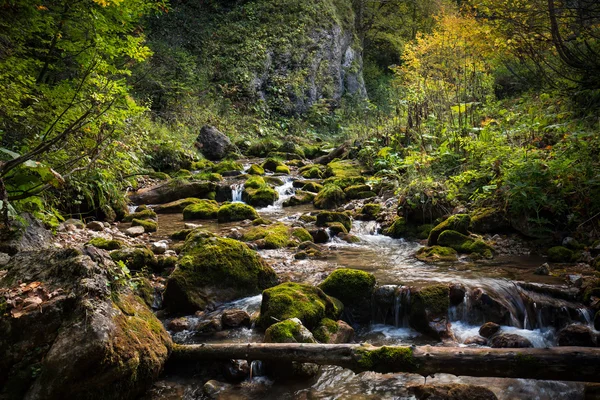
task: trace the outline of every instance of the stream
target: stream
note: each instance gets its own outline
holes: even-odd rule
[[[556,346],[556,332],[568,324],[577,323],[593,327],[591,312],[568,296],[569,290],[559,277],[533,275],[533,270],[545,261],[538,256],[499,256],[493,260],[473,262],[462,260],[452,263],[432,265],[416,260],[413,255],[421,243],[386,237],[380,234],[378,224],[373,221],[353,221],[351,233],[359,237],[361,242],[351,245],[335,237],[324,245],[324,257],[317,259],[296,260],[291,249],[260,250],[260,254],[268,261],[280,277],[290,281],[318,284],[332,271],[341,267],[363,270],[375,274],[378,286],[372,302],[371,323],[356,330],[355,343],[367,342],[376,345],[437,345],[466,346],[465,342],[478,335],[479,327],[486,322],[486,313],[474,303],[482,293],[494,299],[508,312],[501,331],[524,336],[537,348]],[[425,383],[424,377],[410,374],[380,374],[372,372],[357,374],[339,367],[322,367],[317,377],[307,381],[281,383],[262,376],[260,362],[251,363],[252,378],[237,384],[229,384],[215,397],[221,399],[414,399],[405,387]],[[456,342],[443,344],[423,335],[409,327],[406,306],[414,288],[441,282],[464,288],[464,300],[450,307],[449,318]],[[458,377],[444,374],[426,378],[428,384],[461,383],[485,386],[494,392],[499,399],[584,399],[584,384],[516,379]],[[192,371],[188,369],[171,368],[144,398],[153,400],[178,398],[191,399],[206,399],[203,387],[208,379],[218,379],[205,370]],[[263,218],[292,225],[302,215],[316,210],[311,206],[282,207],[283,202],[294,194],[293,176],[278,176],[285,184],[278,187],[279,199],[274,205],[257,210]],[[228,343],[262,342],[262,332],[248,328],[237,328],[206,337],[191,331],[172,333],[175,343],[186,344],[211,342]],[[238,223],[219,224],[215,221],[184,221],[181,214],[159,215],[159,229],[155,238],[166,238],[189,222],[195,223],[212,232],[227,236],[245,225]],[[225,309],[242,309],[251,314],[260,310],[261,294],[222,305],[200,317],[189,316],[190,322],[222,313]],[[232,183],[232,201],[241,201],[242,184]],[[556,296],[548,294],[549,286],[566,295]]]

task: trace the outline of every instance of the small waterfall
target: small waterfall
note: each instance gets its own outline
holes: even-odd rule
[[[252,380],[254,376],[255,377],[264,376],[264,369],[262,361],[259,360],[255,360],[250,362],[250,371],[249,380]]]
[[[128,205],[127,208],[128,208],[128,212],[131,214],[135,212],[138,206],[136,205]]]
[[[352,233],[358,237],[371,236],[379,236],[380,224],[375,221],[368,221],[352,220]]]
[[[242,194],[244,190],[244,183],[237,183],[231,185],[232,195],[232,202],[243,202],[242,199]]]
[[[275,187],[275,189],[278,193],[279,197],[277,201],[272,205],[259,210],[265,212],[273,212],[281,210],[283,207],[283,203],[294,195],[296,190],[293,185],[294,180],[289,177],[284,177],[285,181],[283,185]]]
[[[409,287],[401,286],[397,288],[397,289],[394,301],[394,326],[398,328],[403,327],[408,327],[408,319],[410,300],[410,296],[411,292]]]

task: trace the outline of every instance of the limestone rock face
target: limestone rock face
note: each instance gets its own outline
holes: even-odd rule
[[[21,252],[14,256],[6,267],[7,273],[0,281],[0,304],[3,308],[0,318],[0,329],[3,333],[0,339],[0,398],[53,399],[133,399],[142,394],[160,373],[170,351],[171,339],[160,322],[142,301],[126,285],[120,286],[115,283],[116,266],[105,251],[90,247],[84,249],[48,250]]]

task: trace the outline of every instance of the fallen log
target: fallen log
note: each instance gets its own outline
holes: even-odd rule
[[[319,157],[314,160],[313,159],[314,164],[319,164],[326,165],[328,164],[336,158],[338,158],[342,157],[347,150],[349,146],[349,143],[345,143],[334,149],[329,153],[325,155]]]
[[[350,369],[355,372],[372,371],[385,373],[394,372],[414,373],[424,376],[431,376],[437,373],[445,373],[461,376],[517,378],[549,380],[593,382],[600,382],[600,348],[569,347],[514,349],[462,348],[422,346],[418,347],[394,346],[375,347],[362,344],[284,344],[250,343],[248,344],[220,344],[176,345],[171,356],[174,361],[194,361],[240,359],[270,361],[291,361],[315,363],[321,365],[335,365]]]

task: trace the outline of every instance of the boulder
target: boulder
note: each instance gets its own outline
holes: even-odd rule
[[[557,335],[557,342],[559,346],[571,346],[592,347],[596,347],[596,338],[594,333],[590,327],[582,325],[570,325],[560,330]]]
[[[197,146],[202,154],[209,160],[216,161],[221,160],[231,152],[233,148],[232,144],[229,138],[214,127],[206,125],[202,127],[196,140]]]
[[[427,262],[436,262],[440,261],[445,262],[450,262],[458,260],[457,251],[452,248],[435,245],[431,247],[424,247],[419,249],[416,254],[416,258],[422,261]]]
[[[438,245],[452,248],[460,253],[469,254],[473,254],[489,258],[493,257],[493,248],[481,240],[474,240],[467,236],[453,230],[444,230],[439,236],[437,240]]]
[[[104,231],[104,224],[100,221],[92,221],[86,224],[86,228],[90,230],[100,232]]]
[[[323,209],[330,209],[338,207],[344,204],[346,199],[343,190],[337,185],[331,184],[324,186],[323,190],[321,190],[315,198],[313,203],[316,208]]]
[[[317,228],[319,229],[310,230],[309,232],[311,235],[313,239],[314,243],[327,243],[330,239],[327,229],[321,228]]]
[[[574,255],[573,251],[565,247],[561,246],[556,246],[549,249],[547,253],[548,255],[548,260],[551,262],[564,263],[573,261]]]
[[[263,329],[267,328],[278,321],[282,321],[286,319],[297,318],[309,329],[313,329],[317,327],[323,318],[337,319],[342,311],[343,306],[339,301],[328,296],[319,288],[310,285],[287,282],[264,291],[260,311],[260,315],[257,321],[257,326]]]
[[[245,244],[233,239],[222,238],[205,231],[197,230],[188,235],[181,251],[177,266],[167,281],[164,297],[165,307],[175,312],[193,312],[197,310],[203,310],[214,302],[224,302],[247,296],[258,294],[262,290],[272,286],[277,283],[277,276],[271,267],[254,251]]]
[[[364,271],[344,268],[335,270],[318,286],[328,295],[334,297],[341,301],[344,305],[345,314],[352,323],[368,323],[371,318],[371,299],[375,286],[375,277],[371,274]]]
[[[490,347],[495,348],[529,348],[533,347],[532,343],[526,338],[516,334],[502,333],[492,337],[490,340]]]
[[[390,237],[395,238],[401,238],[405,235],[407,231],[406,220],[402,217],[396,216],[393,220],[391,225],[384,229],[383,230],[383,234]]]
[[[250,327],[251,323],[251,317],[246,311],[238,309],[225,310],[221,317],[221,322],[223,327],[228,328],[246,327]]]
[[[266,207],[275,203],[279,198],[278,192],[273,189],[269,187],[262,187],[255,189],[250,188],[246,187],[242,194],[242,199],[249,205],[255,207]]]
[[[0,329],[3,333],[0,342],[0,397],[38,399],[134,399],[144,393],[161,372],[170,352],[171,339],[160,322],[139,297],[134,294],[128,286],[118,282],[122,277],[119,269],[105,251],[92,247],[81,249],[49,250],[22,252],[14,256],[7,266],[8,273],[0,281],[0,297],[4,297],[3,311],[0,315]]]
[[[21,214],[21,220],[16,220],[10,230],[3,229],[0,233],[0,252],[12,255],[22,251],[28,251],[44,249],[49,247],[52,241],[52,235],[50,231],[46,229],[42,223],[29,214]],[[78,220],[67,220],[80,229],[84,227],[83,223]]]
[[[145,228],[142,226],[134,226],[125,230],[125,234],[130,237],[137,237],[143,235],[145,232]]]
[[[185,180],[175,179],[152,187],[140,190],[131,194],[129,199],[136,204],[161,204],[173,202],[182,199],[191,198],[206,198],[210,199],[214,198],[217,186],[214,182],[202,181],[194,181],[190,182]]]
[[[172,202],[156,206],[152,209],[158,214],[163,214],[182,213],[185,208],[192,204],[198,203],[202,201],[201,199],[193,198],[185,198]]]
[[[143,270],[145,267],[154,268],[156,265],[156,259],[153,252],[149,249],[145,247],[128,247],[115,250],[110,253],[110,257],[115,261],[123,262],[130,270],[139,271]]]
[[[321,321],[321,325],[314,330],[314,336],[320,343],[333,344],[349,343],[353,341],[355,332],[353,328],[342,320],[336,321],[326,318]]]
[[[320,227],[325,226],[329,227],[331,223],[341,223],[348,233],[352,227],[352,220],[346,213],[336,212],[322,211],[317,214],[316,225]]]
[[[271,325],[265,332],[264,343],[317,343],[313,335],[302,323],[299,318],[291,318]]]
[[[218,209],[217,216],[218,222],[231,222],[247,220],[255,220],[259,218],[258,214],[254,208],[248,205],[240,203],[232,203],[223,205]]]
[[[496,334],[500,329],[500,325],[497,324],[493,322],[488,322],[486,323],[480,327],[479,331],[479,335],[485,338],[489,338]]]
[[[548,263],[545,263],[539,266],[534,270],[534,274],[537,275],[541,275],[546,276],[550,274],[550,268]]]
[[[512,229],[510,223],[504,214],[499,210],[492,208],[481,208],[474,211],[471,215],[469,229],[474,232],[481,233],[487,233],[491,234],[496,233],[503,233],[508,232]]]
[[[438,244],[438,238],[443,231],[449,230],[453,230],[465,235],[468,234],[468,230],[471,220],[469,215],[465,214],[457,214],[451,216],[444,221],[433,228],[430,233],[428,240],[428,246],[432,246]]]
[[[453,338],[448,319],[449,297],[449,290],[448,286],[439,284],[425,287],[412,292],[411,290],[409,321],[410,326],[422,333],[437,339],[448,339]]]
[[[213,200],[199,200],[191,204],[186,207],[183,211],[183,217],[184,221],[189,220],[212,219],[216,219],[218,214],[219,206],[217,202]]]

